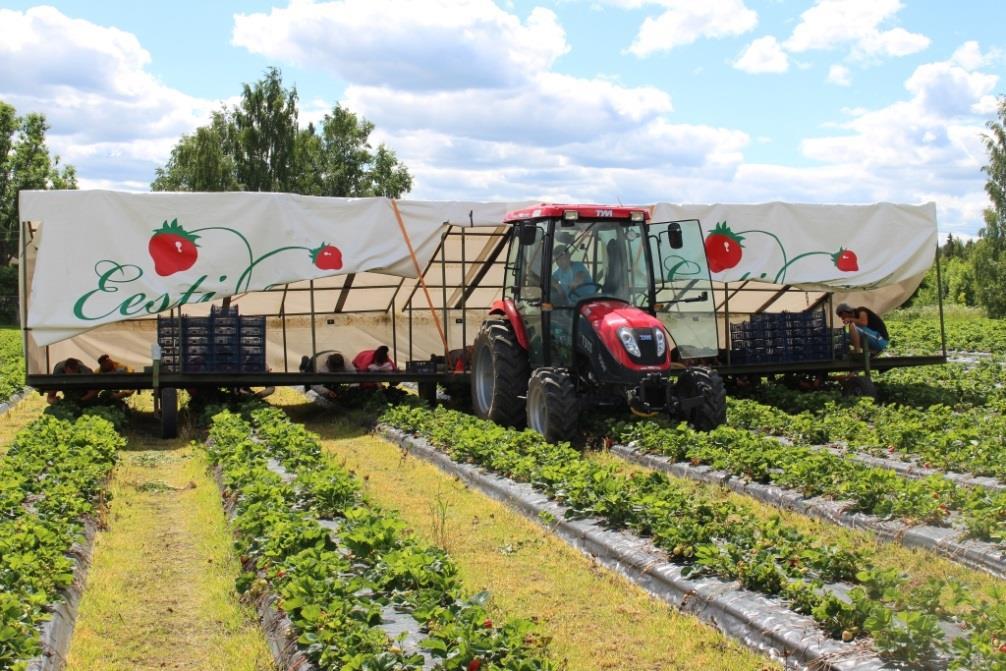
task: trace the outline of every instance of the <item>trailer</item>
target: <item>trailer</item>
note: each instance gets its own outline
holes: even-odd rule
[[[20,294],[27,383],[37,389],[152,389],[161,409],[164,435],[173,435],[178,389],[413,381],[425,397],[434,398],[438,384],[453,390],[468,388],[472,343],[484,318],[505,295],[515,229],[506,214],[549,207],[536,203],[398,201],[383,198],[341,199],[262,193],[120,193],[104,191],[21,192]],[[880,204],[861,206],[770,204],[754,205],[656,205],[642,206],[650,225],[679,221],[693,222],[706,270],[690,274],[697,259],[682,258],[667,289],[702,299],[666,301],[675,308],[660,315],[682,359],[703,364],[729,377],[793,373],[858,372],[946,362],[946,347],[931,356],[858,358],[831,355],[796,359],[767,346],[738,361],[738,329],[762,315],[790,315],[818,311],[833,331],[833,303],[843,301],[885,312],[905,302],[937,257],[935,207]],[[241,316],[261,319],[261,352],[248,344],[256,363],[221,355],[209,365],[185,365],[194,349],[166,355],[164,333],[235,307]],[[318,372],[301,369],[300,361],[334,349],[347,355],[382,344],[405,366],[394,372]],[[137,372],[53,376],[53,365],[70,356],[91,362],[106,353]],[[228,343],[240,352],[241,339]],[[595,206],[603,215],[613,207]]]

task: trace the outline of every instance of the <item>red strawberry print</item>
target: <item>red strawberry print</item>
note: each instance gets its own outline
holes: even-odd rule
[[[839,251],[832,255],[833,262],[840,271],[847,272],[855,272],[859,270],[858,263],[858,259],[855,253],[851,250],[840,248]]]
[[[314,249],[310,250],[312,261],[316,267],[322,270],[338,270],[343,267],[341,251],[336,247],[323,242],[320,246]]]
[[[743,247],[742,242],[744,238],[734,233],[725,221],[717,224],[705,240],[705,249],[710,271],[716,273],[735,267],[741,260]]]
[[[155,272],[161,276],[167,276],[189,269],[196,261],[198,257],[198,246],[195,241],[200,237],[188,232],[174,219],[169,223],[165,220],[161,228],[155,230],[148,244],[148,251],[155,264]]]

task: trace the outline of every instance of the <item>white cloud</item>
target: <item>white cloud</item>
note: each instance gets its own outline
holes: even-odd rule
[[[850,110],[851,119],[837,125],[843,133],[806,139],[800,147],[806,157],[852,174],[863,174],[862,185],[875,200],[936,200],[941,216],[948,218],[948,230],[976,229],[987,200],[981,189],[982,180],[980,170],[987,158],[981,140],[985,119],[977,110],[991,95],[998,82],[998,76],[964,68],[961,63],[975,68],[983,61],[973,58],[978,46],[966,44],[948,60],[919,66],[905,82],[909,98],[875,110]]]
[[[324,69],[344,80],[371,86],[384,86],[402,90],[457,90],[511,86],[551,67],[554,61],[569,50],[562,27],[553,11],[535,7],[524,23],[489,0],[343,0],[316,3],[308,0],[294,0],[289,6],[262,13],[235,15],[232,43],[269,58]]]
[[[829,68],[829,72],[827,77],[827,81],[833,84],[841,86],[851,86],[851,74],[849,68],[839,64],[834,64]]]
[[[47,139],[51,148],[66,162],[73,163],[84,180],[90,172],[101,173],[116,183],[135,183],[137,173],[152,181],[156,165],[163,162],[177,137],[206,121],[211,110],[219,106],[219,102],[195,98],[164,85],[145,70],[151,57],[132,33],[68,17],[52,7],[36,7],[23,12],[0,9],[0,97],[17,108],[20,114],[36,111],[44,113],[51,128]]]
[[[775,37],[771,36],[765,36],[752,41],[744,50],[733,64],[735,68],[752,74],[769,73],[783,73],[789,70],[789,60],[787,55],[783,50]]]
[[[646,17],[628,51],[640,57],[694,43],[699,38],[720,38],[741,35],[754,29],[758,21],[758,14],[746,6],[744,0],[706,0],[699,2],[688,0],[661,0],[654,3],[665,9],[658,17]],[[643,2],[620,3],[627,6],[641,6]]]
[[[911,32],[899,27],[884,30],[881,26],[891,20],[903,6],[899,0],[818,0],[816,4],[802,14],[800,22],[784,45],[788,51],[796,53],[849,46],[855,58],[890,56],[903,56],[920,51],[928,47],[931,41],[927,36]]]

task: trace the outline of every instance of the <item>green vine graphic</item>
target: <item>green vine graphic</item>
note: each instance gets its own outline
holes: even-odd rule
[[[840,246],[838,252],[818,251],[809,251],[790,258],[782,241],[776,234],[765,230],[753,229],[735,232],[724,222],[718,222],[705,239],[705,250],[710,271],[715,274],[735,267],[742,262],[745,236],[753,234],[765,235],[771,238],[779,248],[783,262],[772,281],[776,284],[785,283],[788,270],[796,262],[812,256],[829,256],[837,269],[842,272],[857,272],[859,268],[857,254],[853,251]],[[739,280],[749,279],[750,273],[746,271]]]
[[[148,244],[148,251],[155,265],[155,272],[163,278],[189,269],[197,262],[200,245],[196,242],[201,236],[196,234],[211,231],[225,231],[238,237],[243,245],[248,257],[248,262],[235,283],[234,294],[248,291],[252,283],[254,268],[264,261],[283,252],[297,250],[306,251],[312,264],[320,270],[339,270],[342,266],[342,254],[339,248],[326,242],[316,247],[311,247],[292,245],[270,250],[256,257],[249,239],[240,232],[229,227],[211,226],[187,231],[175,218],[170,223],[166,220],[159,229],[155,229]]]

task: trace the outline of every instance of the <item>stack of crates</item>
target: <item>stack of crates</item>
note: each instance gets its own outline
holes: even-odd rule
[[[225,309],[213,307],[208,317],[183,316],[179,318],[158,317],[158,343],[162,351],[161,366],[165,372],[199,373],[210,372],[216,373],[265,372],[265,316],[240,316],[236,306]]]
[[[731,325],[731,362],[738,364],[823,361],[831,360],[841,344],[836,342],[836,332],[829,328],[825,313],[823,309],[796,313],[763,313],[752,315],[749,321]]]

